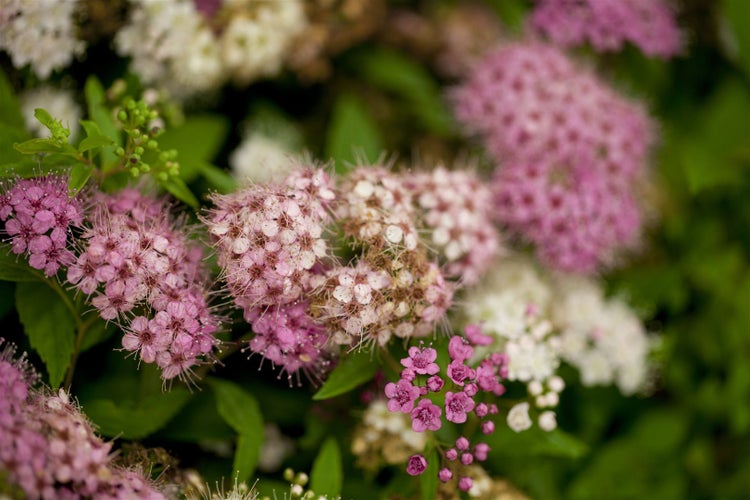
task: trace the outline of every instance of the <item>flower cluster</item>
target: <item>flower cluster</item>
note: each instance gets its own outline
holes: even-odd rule
[[[202,249],[189,241],[185,233],[180,230],[178,222],[170,219],[166,201],[148,197],[133,189],[126,189],[114,195],[95,194],[93,201],[95,211],[90,217],[90,225],[82,235],[82,250],[67,272],[68,281],[84,294],[91,296],[91,302],[103,319],[118,321],[126,332],[121,343],[126,350],[138,353],[139,359],[147,363],[157,363],[165,380],[186,375],[202,356],[210,354],[216,342],[214,335],[220,323],[208,306],[207,277],[202,265]]]
[[[382,398],[378,398],[369,404],[362,417],[362,423],[355,429],[351,444],[352,453],[357,457],[357,465],[366,469],[377,470],[383,463],[391,465],[402,464],[413,454],[422,452],[427,442],[425,434],[414,431],[411,427],[411,420],[406,414],[389,410],[388,405]]]
[[[417,432],[438,431],[443,425],[443,407],[445,421],[461,424],[466,423],[470,415],[474,415],[483,434],[488,435],[494,433],[495,425],[491,417],[499,412],[496,404],[483,402],[480,398],[484,395],[491,395],[490,400],[505,394],[505,386],[500,382],[508,377],[508,356],[498,352],[491,353],[478,362],[471,362],[476,346],[488,345],[493,340],[482,333],[477,325],[468,325],[465,330],[466,338],[456,335],[451,338],[448,345],[450,363],[442,370],[436,362],[438,353],[433,347],[415,346],[409,347],[408,356],[401,360],[402,369],[400,381],[386,384],[384,393],[389,399],[387,407],[391,412],[408,414],[411,418],[413,430]],[[472,443],[463,436],[457,439],[455,445],[445,451],[444,458],[447,465],[439,470],[438,478],[445,483],[458,476],[458,488],[462,491],[468,491],[473,485],[471,477],[465,474],[465,468],[473,463],[485,461],[490,448],[485,442]],[[417,454],[410,457],[406,470],[409,475],[420,475],[427,469],[427,461],[423,455]],[[442,407],[435,404],[436,399],[442,403]]]
[[[19,68],[30,66],[31,70],[42,79],[48,79],[53,71],[59,70],[69,65],[75,56],[81,55],[85,44],[76,38],[74,17],[79,4],[78,0],[4,0],[0,9],[0,50],[5,51],[10,55],[14,67]]]
[[[500,250],[500,238],[492,220],[492,194],[486,184],[482,183],[476,174],[466,170],[449,171],[440,166],[428,172],[414,173],[406,178],[406,184],[412,192],[415,204],[422,212],[421,221],[431,232],[430,244],[435,247],[439,255],[446,263],[444,270],[446,276],[460,279],[466,286],[475,284],[496,258]]]
[[[565,384],[557,373],[561,360],[579,369],[582,383],[587,386],[616,383],[623,394],[632,394],[645,385],[649,371],[648,359],[650,343],[642,324],[635,314],[620,300],[606,300],[600,287],[590,279],[565,275],[545,276],[527,260],[510,258],[502,261],[480,286],[466,294],[465,320],[470,323],[481,323],[483,331],[492,337],[490,349],[505,352],[508,356],[508,380],[525,383],[531,404],[541,411],[538,417],[539,426],[545,430],[555,429],[556,423],[553,408],[557,406]],[[508,418],[508,424],[516,431],[530,427],[529,404],[520,403]]]
[[[0,221],[4,221],[4,230],[11,240],[11,249],[14,254],[27,254],[30,267],[41,270],[49,277],[55,275],[61,267],[70,264],[76,259],[67,245],[72,228],[81,226],[83,222],[83,207],[81,201],[76,198],[69,198],[67,177],[49,176],[17,180],[0,195]]]
[[[196,4],[191,0],[178,0],[167,2],[151,2],[143,0],[133,0],[133,5],[127,25],[118,32],[115,42],[119,54],[132,57],[132,68],[145,83],[163,87],[177,98],[187,98],[206,91],[214,90],[230,78],[243,85],[259,78],[274,75],[281,69],[282,61],[294,38],[305,26],[304,11],[301,0],[286,0],[282,2],[263,2],[248,0],[217,3],[205,2]]]
[[[0,352],[0,460],[0,466],[10,483],[17,486],[30,498],[105,498],[120,499],[135,498],[160,499],[165,497],[151,485],[149,480],[136,471],[118,468],[112,464],[111,443],[104,442],[94,433],[92,426],[63,390],[56,394],[35,388],[38,377],[27,363],[25,357],[14,359],[15,347],[7,344]]]
[[[515,43],[500,47],[485,58],[454,93],[456,115],[469,129],[483,137],[487,149],[499,164],[494,181],[496,217],[513,232],[533,242],[541,259],[554,267],[568,271],[589,273],[612,263],[617,251],[635,245],[641,224],[641,213],[633,194],[645,173],[644,165],[652,139],[653,126],[640,106],[619,96],[591,73],[577,66],[555,47],[537,43]]]
[[[682,45],[682,38],[676,23],[674,12],[668,0],[538,0],[538,4],[532,13],[530,19],[532,27],[558,45],[565,47],[578,46],[588,41],[593,48],[600,52],[615,51],[621,50],[626,41],[635,45],[647,55],[668,58],[678,54]]]

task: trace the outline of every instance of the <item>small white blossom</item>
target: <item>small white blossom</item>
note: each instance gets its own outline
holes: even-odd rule
[[[512,407],[507,416],[507,424],[514,432],[521,432],[528,429],[532,426],[532,421],[529,415],[529,402],[522,402],[524,403],[519,403]]]

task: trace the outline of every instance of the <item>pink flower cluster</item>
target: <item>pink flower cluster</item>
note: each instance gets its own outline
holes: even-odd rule
[[[328,335],[323,326],[313,321],[309,314],[309,303],[303,302],[289,305],[281,305],[263,313],[256,309],[250,319],[255,335],[249,342],[249,349],[253,352],[258,353],[274,365],[281,367],[281,373],[286,372],[290,382],[292,375],[302,370],[312,378],[318,375],[313,369],[326,361],[326,352],[325,345],[328,340]]]
[[[85,294],[92,295],[91,302],[104,320],[116,320],[126,332],[121,343],[126,350],[138,353],[139,359],[147,363],[157,363],[165,380],[185,376],[201,357],[210,354],[216,342],[214,335],[220,323],[209,307],[207,275],[202,264],[203,255],[201,247],[191,243],[176,221],[169,218],[169,207],[165,201],[148,197],[133,189],[126,189],[114,195],[97,194],[92,201],[94,208],[90,226],[82,234],[83,250],[67,272],[68,281]]]
[[[474,285],[489,267],[500,251],[500,238],[492,219],[492,192],[478,177],[475,172],[464,170],[450,171],[440,166],[432,171],[414,173],[406,177],[405,182],[412,194],[415,203],[421,212],[420,222],[430,230],[431,236],[430,244],[436,248],[440,256],[446,263],[444,269],[446,276],[460,279],[464,285]]]
[[[636,244],[642,218],[633,193],[644,175],[646,159],[652,140],[653,126],[644,111],[637,105],[619,96],[589,72],[577,66],[556,48],[540,43],[516,43],[503,46],[490,54],[454,93],[455,111],[460,121],[483,138],[487,149],[499,164],[494,181],[496,215],[511,231],[534,243],[542,259],[552,266],[568,271],[589,273],[612,262],[618,249]]]
[[[578,46],[588,41],[596,50],[601,52],[621,50],[624,43],[629,42],[637,46],[647,55],[668,58],[677,54],[681,50],[682,40],[675,18],[675,14],[668,1],[662,0],[538,0],[539,4],[531,15],[531,26],[556,44],[565,47]]]
[[[83,209],[80,200],[68,197],[67,177],[49,176],[18,180],[0,195],[0,220],[5,222],[5,231],[11,239],[12,252],[16,254],[27,254],[30,267],[44,271],[47,277],[55,275],[61,267],[68,265],[74,261],[74,256],[67,246],[72,227],[80,227],[83,221]]]
[[[111,443],[106,443],[96,436],[89,422],[62,390],[57,395],[33,388],[38,378],[24,358],[14,359],[15,348],[7,344],[0,352],[0,467],[5,473],[5,479],[17,486],[30,498],[58,499],[90,498],[128,499],[133,498],[158,499],[164,498],[141,473],[116,467],[111,460]]]
[[[465,330],[466,338],[456,335],[450,339],[448,347],[450,362],[441,377],[441,367],[436,363],[437,351],[432,347],[414,346],[409,348],[408,357],[401,360],[402,369],[400,381],[385,385],[385,394],[388,398],[387,408],[392,412],[408,413],[412,420],[412,429],[417,432],[436,431],[443,426],[443,409],[447,421],[459,424],[466,423],[472,414],[478,418],[480,431],[486,435],[494,433],[495,426],[490,416],[499,413],[496,404],[479,401],[481,395],[501,396],[506,391],[501,381],[507,377],[508,357],[501,353],[492,353],[473,366],[468,362],[474,353],[474,345],[488,345],[493,339],[481,333],[477,325],[468,325]],[[462,471],[475,461],[485,461],[490,447],[485,443],[477,443],[471,452],[469,439],[462,437],[456,442],[456,447],[447,450],[444,457],[448,465],[439,471],[439,478],[446,483],[453,477],[453,470]],[[411,475],[422,474],[428,465],[422,455],[413,455],[407,466],[407,472]],[[459,488],[467,492],[471,487],[471,479],[465,475],[459,478]],[[435,396],[428,396],[431,392],[443,399],[443,407],[433,403]]]

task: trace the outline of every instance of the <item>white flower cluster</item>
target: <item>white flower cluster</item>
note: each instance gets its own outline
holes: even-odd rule
[[[76,38],[74,15],[78,4],[78,0],[0,0],[0,50],[6,51],[10,56],[14,67],[21,68],[29,65],[34,73],[42,79],[47,79],[53,71],[63,68],[70,64],[74,57],[82,53],[85,44]]]
[[[377,399],[368,406],[362,418],[362,424],[355,433],[352,443],[352,452],[365,463],[371,460],[383,461],[389,464],[400,464],[412,454],[422,452],[427,442],[425,433],[415,432],[411,426],[411,421],[408,415],[398,412],[389,412],[385,400]]]
[[[528,394],[535,407],[542,411],[537,417],[541,429],[552,430],[557,426],[553,408],[558,405],[560,393],[566,384],[556,373],[561,360],[579,369],[582,384],[586,386],[616,384],[622,393],[629,395],[643,387],[647,380],[650,342],[642,323],[623,301],[616,299],[607,300],[599,284],[586,278],[565,276],[546,278],[527,259],[507,258],[486,278],[484,285],[475,289],[465,297],[467,322],[482,324],[482,331],[497,338],[489,349],[506,352],[509,358],[508,379],[527,383]],[[515,406],[508,416],[508,425],[517,432],[532,426],[527,402]]]
[[[46,110],[54,117],[71,130],[70,139],[75,138],[80,127],[79,122],[82,116],[82,110],[75,100],[72,91],[56,88],[49,85],[43,85],[36,88],[27,90],[19,96],[22,112],[27,128],[34,136],[45,138],[50,136],[50,131],[37,120],[34,114],[36,108],[42,108]]]
[[[222,15],[215,18],[217,22],[210,25],[191,0],[130,0],[134,4],[128,22],[115,36],[115,44],[119,54],[132,57],[132,68],[146,84],[152,84],[168,90],[175,98],[184,99],[201,92],[214,90],[230,78],[240,84],[247,84],[256,79],[277,74],[294,37],[301,33],[306,24],[302,0],[225,0],[220,11]],[[221,25],[221,20],[227,20],[227,25]]]
[[[283,144],[265,134],[254,132],[247,135],[236,149],[230,154],[229,161],[233,176],[241,185],[256,183],[262,184],[282,181],[295,167],[296,163],[288,161],[292,152],[285,148]]]

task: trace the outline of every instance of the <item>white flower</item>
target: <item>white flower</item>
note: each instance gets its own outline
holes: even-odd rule
[[[512,407],[507,416],[507,424],[513,431],[520,432],[529,429],[532,425],[532,421],[529,415],[529,402],[522,402],[524,403],[519,403]]]
[[[539,427],[544,431],[549,432],[557,428],[556,414],[551,411],[545,411],[540,414],[538,420]]]
[[[296,164],[290,160],[290,151],[284,148],[282,144],[265,135],[257,133],[250,133],[230,155],[229,162],[236,180],[242,184],[255,183],[265,183],[281,181],[287,174],[295,168]]]
[[[290,454],[294,449],[293,440],[283,435],[277,425],[273,424],[265,424],[264,431],[263,441],[258,459],[258,468],[265,472],[272,472],[278,470],[286,456]]]

